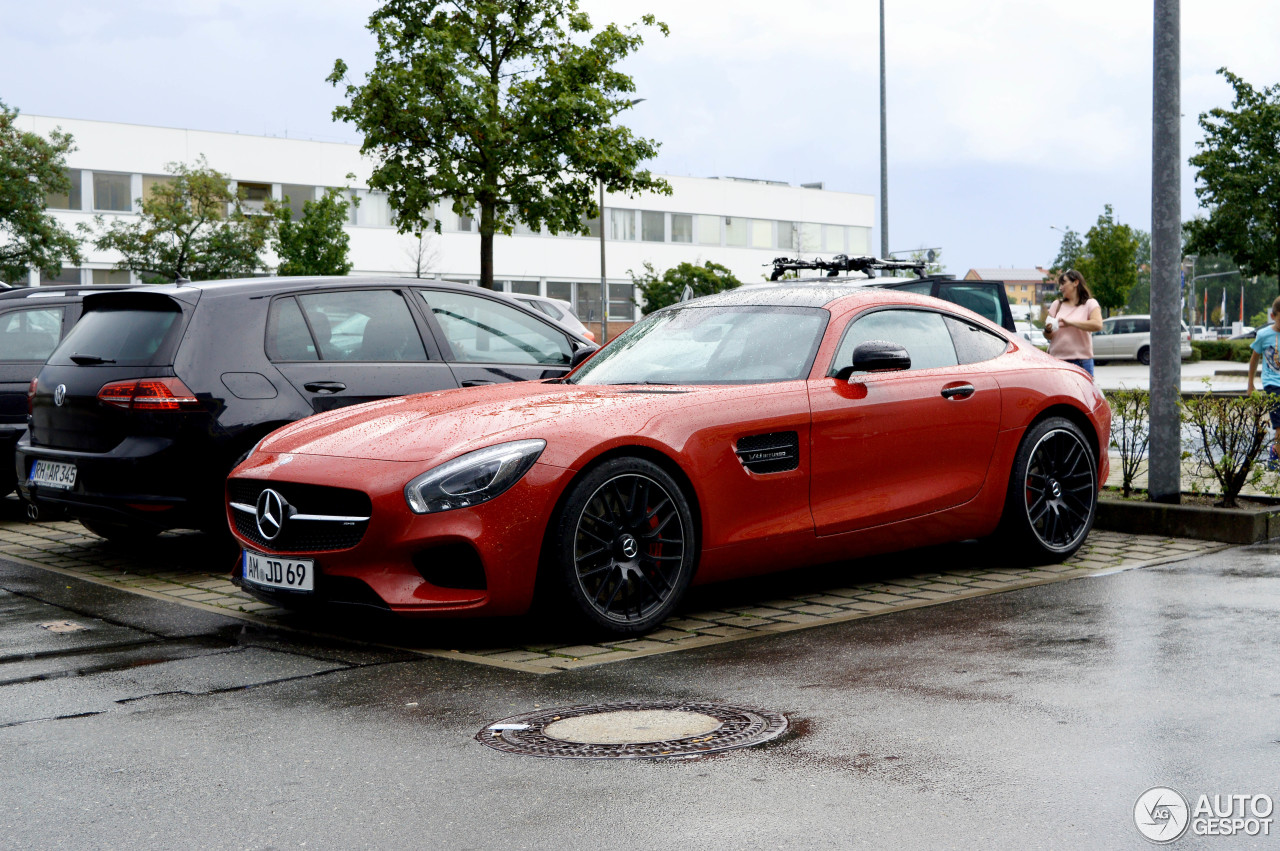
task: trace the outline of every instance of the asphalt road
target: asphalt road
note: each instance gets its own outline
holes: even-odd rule
[[[0,560],[0,847],[9,848],[626,848],[1145,848],[1132,816],[1136,798],[1151,786],[1168,785],[1186,795],[1280,794],[1280,587],[1276,545],[1260,545],[1173,564],[1020,590],[818,628],[541,677],[257,626]],[[496,720],[541,708],[645,699],[719,701],[784,712],[792,730],[770,745],[681,760],[557,760],[503,754],[474,742],[475,733]],[[1277,837],[1187,837],[1177,847],[1277,847]],[[89,628],[57,633],[43,626],[63,621]]]

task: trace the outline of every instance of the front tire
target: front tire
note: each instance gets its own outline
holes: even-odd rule
[[[1065,418],[1052,417],[1034,424],[1022,438],[1011,473],[1003,519],[1004,532],[1014,538],[1020,555],[1032,564],[1061,562],[1076,552],[1086,539],[1093,525],[1098,498],[1097,465],[1093,452],[1081,429]]]
[[[550,562],[560,597],[580,619],[592,627],[618,635],[636,635],[650,631],[668,617],[683,596],[692,576],[697,553],[696,532],[688,502],[677,482],[658,465],[640,458],[619,458],[603,463],[574,484],[554,524]]]
[[[1150,348],[1144,345],[1137,353],[1137,359],[1140,364],[1145,365],[1150,365]]]

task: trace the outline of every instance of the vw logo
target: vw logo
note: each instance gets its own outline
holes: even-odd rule
[[[638,555],[639,549],[638,543],[634,537],[627,535],[621,540],[621,551],[624,557],[628,559],[633,559]]]
[[[279,536],[289,512],[289,506],[281,494],[270,488],[263,490],[256,501],[256,524],[259,532],[265,540],[272,541]]]
[[[55,405],[61,407],[65,401],[67,389],[65,384],[59,384],[55,389],[53,396]]]

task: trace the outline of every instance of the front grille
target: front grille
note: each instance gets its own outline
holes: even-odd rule
[[[798,433],[793,431],[748,436],[738,439],[735,450],[740,461],[746,469],[753,473],[764,474],[782,472],[797,469],[799,462],[799,450]]]
[[[236,531],[245,539],[269,552],[281,553],[331,551],[351,548],[359,543],[368,526],[368,520],[286,520],[279,535],[269,542],[259,531],[255,513],[233,509],[232,514]],[[368,495],[360,491],[305,484],[247,479],[232,479],[227,483],[231,503],[254,506],[263,490],[269,487],[281,495],[293,510],[290,514],[369,518],[373,507]]]

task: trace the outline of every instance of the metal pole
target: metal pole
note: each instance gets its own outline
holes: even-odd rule
[[[1180,179],[1180,0],[1154,0],[1153,150],[1152,155],[1152,281],[1150,299],[1151,327],[1149,501],[1164,503],[1180,503],[1181,446],[1178,404],[1181,378],[1179,304],[1179,277],[1181,246]]]
[[[888,197],[887,150],[886,76],[885,49],[885,27],[884,0],[880,0],[879,8],[880,28],[880,139],[881,203],[881,257],[889,258]]]
[[[602,180],[598,180],[599,189],[600,233],[600,270],[601,292],[601,338],[598,345],[603,346],[608,342],[607,312],[608,308],[606,268],[606,255],[604,201],[604,188]]]

